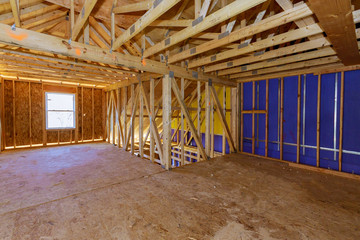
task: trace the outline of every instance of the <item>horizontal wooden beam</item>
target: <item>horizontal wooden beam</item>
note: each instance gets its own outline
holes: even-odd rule
[[[211,78],[214,83],[218,83],[223,85],[236,86],[235,82],[220,78],[213,75],[205,74],[199,71],[189,71],[185,68],[177,66],[171,65],[148,59],[146,61],[142,61],[140,57],[125,55],[120,53],[107,51],[98,47],[84,44],[73,41],[69,44],[66,40],[56,37],[19,28],[13,31],[10,26],[4,24],[0,24],[0,32],[4,33],[0,35],[0,42],[10,45],[51,53],[88,61],[103,63],[120,67],[126,67],[130,69],[136,69],[152,73],[165,74],[173,72],[175,77],[182,77],[190,80],[207,81]]]
[[[332,44],[334,49],[341,60],[345,65],[351,65],[360,64],[360,56],[357,45],[357,40],[355,32],[355,26],[353,17],[352,12],[352,6],[350,0],[327,0],[326,3],[321,0],[309,0],[310,7],[313,11],[319,20],[319,24],[325,32],[328,38]]]
[[[116,7],[113,9],[113,13],[117,14],[124,13],[134,12],[141,11],[145,11],[149,10],[152,6],[153,0],[145,0],[143,1],[142,1],[130,4],[120,6]]]
[[[266,1],[267,0],[236,0],[230,4],[210,15],[204,18],[201,16],[192,23],[192,25],[178,32],[162,41],[147,49],[144,53],[144,58],[151,56],[172,46],[199,33],[203,32],[205,30],[221,23],[226,20],[235,16],[245,11]]]

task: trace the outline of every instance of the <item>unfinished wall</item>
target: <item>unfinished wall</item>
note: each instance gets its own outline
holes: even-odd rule
[[[2,89],[3,93],[2,98],[3,109],[2,120],[3,124],[2,149],[9,148],[26,147],[59,144],[98,140],[103,138],[104,134],[104,116],[103,111],[104,95],[103,90],[98,89],[70,86],[62,86],[58,85],[23,81],[19,80],[8,80],[4,79],[2,83]],[[45,117],[44,100],[46,91],[51,92],[68,92],[77,93],[77,128],[72,130],[45,130]]]
[[[281,79],[268,79],[268,110],[266,115],[267,100],[266,95],[266,80],[247,83],[243,83],[243,151],[273,158],[351,173],[360,174],[360,133],[358,125],[360,121],[360,113],[357,109],[360,101],[360,95],[358,95],[360,71],[344,72],[343,87],[342,85],[342,73],[323,74],[320,79],[318,75],[309,74],[300,76],[300,84],[298,80],[298,76],[284,77],[282,90]],[[250,113],[254,109],[264,113]],[[268,127],[265,126],[268,120]],[[320,82],[320,90],[318,87]]]

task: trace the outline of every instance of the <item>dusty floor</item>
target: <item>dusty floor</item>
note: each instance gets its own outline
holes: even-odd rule
[[[11,151],[0,154],[0,240],[30,239],[28,240],[72,239],[78,240],[103,239],[240,239],[244,240],[251,239],[360,239],[360,182],[343,178],[291,168],[284,164],[236,154],[223,157],[166,172],[158,166],[136,157],[109,144],[101,143],[40,149]]]

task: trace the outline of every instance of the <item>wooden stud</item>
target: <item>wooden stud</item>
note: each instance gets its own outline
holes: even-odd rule
[[[31,84],[29,81],[29,106],[28,104],[29,110],[29,133],[30,147],[32,147],[32,118],[31,103]]]
[[[319,74],[318,77],[318,83],[317,100],[317,119],[316,136],[316,166],[319,167],[320,165],[320,120],[321,102],[321,74]]]
[[[340,117],[339,128],[339,170],[341,173],[342,169],[342,161],[343,139],[343,121],[344,103],[344,81],[345,76],[344,72],[341,72],[341,84],[340,103],[340,112],[339,119]]]
[[[224,86],[222,87],[223,93],[223,113],[225,117],[225,121],[226,119],[226,86]],[[225,129],[223,129],[222,138],[222,154],[225,155],[226,153],[226,142]]]
[[[163,114],[162,112],[163,118],[163,158],[162,165],[165,169],[169,170],[171,167],[171,117],[172,113],[171,108],[171,94],[172,80],[170,76],[169,75],[165,75],[163,79]],[[175,80],[174,79],[174,84],[176,84]]]
[[[154,93],[155,87],[155,83],[153,78],[151,78],[150,81],[150,114],[148,115],[156,115],[154,111],[155,98]],[[155,163],[155,145],[154,132],[152,131],[150,131],[150,161],[154,163]],[[152,117],[150,120],[150,122],[153,121],[155,121],[155,117]]]
[[[181,137],[180,135],[181,143],[181,166],[185,165],[185,156],[184,139],[184,113],[182,109],[181,111]],[[185,82],[184,78],[181,78],[181,97],[184,101],[184,98]]]
[[[266,104],[265,127],[265,157],[268,157],[268,143],[269,127],[269,79],[266,79]]]
[[[284,112],[284,78],[281,78],[281,87],[280,92],[281,97],[280,110],[280,160],[283,160],[283,130]]]
[[[252,118],[252,154],[255,154],[255,112],[254,114],[255,108],[255,82],[256,84],[255,80],[252,84],[252,111],[253,109]]]
[[[94,88],[92,88],[92,141],[94,141],[95,131],[95,114],[94,99]]]
[[[47,138],[46,121],[46,117],[47,119],[46,114],[47,114],[46,109],[46,104],[44,88],[43,83],[41,83],[42,87],[42,107],[43,111],[42,112],[43,118],[42,116],[43,120],[43,146],[46,146],[47,144]]]
[[[124,131],[124,135],[123,139],[124,137],[123,148],[127,140],[126,138],[127,128],[127,110],[128,94],[128,87],[123,87],[122,89],[123,91],[123,95],[122,93],[123,99],[123,121]]]
[[[201,87],[201,83],[199,82],[197,82],[197,132],[198,136],[202,139],[201,132],[201,110],[202,104]],[[200,146],[197,146],[197,160],[198,162],[202,159],[201,158]]]
[[[4,80],[1,76],[0,78],[1,82],[1,99],[0,97],[1,104],[0,108],[1,112],[0,119],[1,123],[0,125],[1,129],[0,140],[1,142],[0,147],[1,147],[0,151],[2,151],[4,150],[6,145],[5,132],[5,120],[4,103]]]
[[[143,126],[144,118],[143,114],[144,106],[144,102],[143,95],[141,94],[139,94],[139,130],[139,147],[140,157],[143,158],[144,156],[144,152],[143,147],[144,149],[143,138]],[[142,84],[141,79],[139,79],[139,82],[140,88],[143,88]],[[140,76],[138,77],[140,78]]]
[[[76,122],[75,131],[75,143],[78,143],[79,128],[79,124],[78,109],[78,87],[76,87],[75,102],[75,124]],[[104,117],[105,117],[104,113],[103,116]]]
[[[210,156],[210,143],[211,145],[210,138],[210,122],[211,112],[210,114],[211,109],[210,90],[210,88],[209,83],[206,83],[205,86],[205,129],[205,149],[206,155]]]
[[[241,111],[240,116],[241,116],[240,119],[241,119],[240,122],[240,126],[241,124],[240,129],[241,129],[240,132],[240,152],[243,152],[243,103],[244,105],[243,100],[244,100],[243,97],[243,83],[241,83],[241,87],[239,88],[241,88],[240,93],[241,91],[240,98],[240,106],[241,104],[240,111]]]
[[[118,128],[117,126],[118,132],[118,139],[117,144],[119,149],[121,146],[121,141],[123,144],[122,136],[123,138],[123,133],[121,132],[122,128],[120,127],[121,125],[121,121],[120,110],[121,106],[120,102],[120,89],[116,89],[117,102],[116,107],[116,120],[118,124]]]
[[[81,134],[82,142],[84,142],[84,118],[83,120],[84,116],[84,94],[83,87],[81,87],[81,99],[82,97],[81,104],[81,114],[82,112],[81,116],[82,128]],[[110,142],[110,115],[109,118],[109,127],[108,142]],[[109,102],[110,100],[110,96],[108,96],[109,98]]]
[[[15,149],[16,147],[16,128],[15,124],[16,114],[16,106],[15,102],[16,97],[15,92],[15,82],[14,80],[12,81],[13,85],[13,100],[12,98],[13,102],[13,145]],[[19,80],[18,77],[17,79]]]

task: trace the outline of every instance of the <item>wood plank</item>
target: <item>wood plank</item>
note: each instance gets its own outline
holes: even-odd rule
[[[182,41],[195,35],[224,21],[261,3],[265,2],[265,0],[237,0],[223,8],[220,9],[207,17],[203,18],[200,15],[192,24],[192,25],[178,32],[164,40],[156,44],[145,51],[144,56],[146,58],[166,49]]]
[[[80,32],[83,27],[87,21],[90,14],[94,7],[97,2],[97,0],[86,0],[75,23],[73,28],[72,29],[72,40],[74,40],[75,41],[79,35]]]
[[[283,131],[284,113],[284,78],[281,78],[280,81],[281,82],[280,89],[280,160],[283,160]]]
[[[191,49],[183,51],[174,55],[169,58],[169,63],[173,63],[187,58],[196,56],[197,55],[211,50],[217,48],[224,46],[228,44],[248,37],[252,37],[253,35],[273,28],[282,24],[285,24],[310,15],[313,13],[312,12],[305,3],[301,5],[273,16],[256,23],[232,32],[227,36],[220,38],[219,36],[212,40],[204,43]]]
[[[341,76],[340,101],[340,107],[339,120],[340,118],[339,127],[339,170],[341,173],[342,169],[342,160],[343,156],[342,152],[343,148],[343,124],[344,106],[344,87],[345,73],[343,72],[341,72]]]
[[[124,5],[115,7],[115,5],[113,9],[113,13],[118,14],[134,12],[143,11],[145,11],[150,10],[153,4],[153,0],[145,0],[138,2]]]
[[[163,95],[162,93],[163,107],[162,111],[163,125],[163,158],[162,165],[165,169],[169,170],[171,167],[171,118],[172,112],[171,107],[171,91],[172,85],[176,84],[175,79],[173,84],[170,75],[165,75],[162,81],[162,86]]]
[[[205,88],[205,150],[207,155],[210,156],[210,115],[211,115],[210,111],[212,111],[211,107],[210,96],[211,96],[209,83],[206,83]]]
[[[0,31],[7,34],[0,34],[0,42],[10,45],[22,46],[23,48],[37,50],[79,59],[107,64],[114,66],[122,66],[152,73],[167,74],[172,71],[176,77],[184,77],[185,79],[201,81],[207,81],[211,77],[214,83],[219,83],[231,86],[237,86],[233,81],[196,71],[189,71],[185,68],[173,65],[166,66],[166,64],[154,60],[146,59],[146,64],[143,64],[140,57],[126,55],[119,53],[106,51],[98,47],[79,43],[74,41],[73,40],[70,46],[66,40],[56,37],[19,28],[16,29],[16,33],[12,31],[10,26],[0,23]],[[120,83],[111,85],[111,88],[118,88],[119,85],[124,86],[124,83],[120,82]]]
[[[151,78],[150,81],[150,108],[148,112],[149,115],[151,115],[155,113],[154,111],[155,99],[154,93],[155,87],[155,82],[153,78]],[[153,130],[152,132],[150,128],[150,160],[152,162],[154,162],[155,156],[155,143],[154,132]],[[151,117],[150,121],[155,121],[155,118]],[[159,143],[159,147],[161,144],[162,143]],[[151,128],[151,126],[149,127]],[[147,100],[147,97],[146,98]]]
[[[113,45],[112,49],[115,50],[122,46],[125,43],[142,31],[154,21],[163,14],[180,1],[181,0],[165,0],[167,1],[161,0],[163,1],[154,1],[152,7],[142,16],[129,28],[121,35],[117,38]]]
[[[316,136],[316,166],[319,167],[320,165],[320,123],[321,99],[321,74],[319,74],[318,77],[318,82],[317,99],[317,119]]]
[[[269,79],[266,79],[266,108],[265,125],[265,157],[268,157],[268,145],[269,127],[269,113],[268,115],[269,107]]]
[[[300,137],[301,115],[301,75],[298,75],[298,83],[297,100],[297,145],[296,162],[299,163],[300,163]]]
[[[256,82],[254,82],[256,81],[252,82],[252,112],[253,110],[252,115],[252,154],[255,154],[255,112],[253,111],[257,110],[255,108],[255,86]]]
[[[360,55],[358,51],[356,34],[355,33],[355,26],[353,17],[352,12],[352,6],[350,0],[328,0],[324,5],[324,1],[318,0],[309,0],[310,7],[313,11],[319,20],[319,24],[325,32],[328,38],[332,44],[334,49],[344,65],[346,66],[351,65],[360,64]]]
[[[17,27],[21,27],[20,14],[19,6],[19,2],[16,0],[10,0],[10,3],[12,11],[14,18],[16,28]]]

